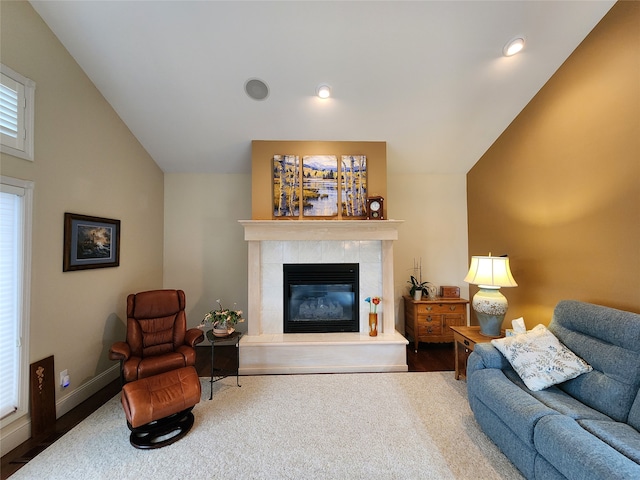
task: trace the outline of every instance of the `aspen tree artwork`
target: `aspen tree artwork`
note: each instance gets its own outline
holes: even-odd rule
[[[341,181],[342,203],[342,212],[343,216],[352,217],[362,216],[366,214],[366,201],[367,195],[366,174],[367,170],[366,161],[366,156],[362,155],[343,155],[341,161]]]
[[[331,217],[338,215],[338,161],[336,156],[332,155],[314,155],[303,157],[303,216],[326,216]]]
[[[342,155],[339,162],[337,155],[304,155],[301,162],[298,155],[273,155],[273,215],[280,218],[295,217],[362,217],[366,215],[367,177],[367,160],[365,155]]]
[[[274,207],[274,216],[279,217],[293,217],[299,215],[300,173],[300,164],[299,157],[295,155],[274,155],[273,160],[273,185]]]

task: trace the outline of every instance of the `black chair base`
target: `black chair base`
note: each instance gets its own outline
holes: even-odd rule
[[[131,431],[130,438],[131,445],[139,449],[154,449],[163,447],[172,444],[187,434],[194,423],[194,416],[191,411],[193,406],[180,412],[150,423],[134,428],[127,422],[128,427]]]

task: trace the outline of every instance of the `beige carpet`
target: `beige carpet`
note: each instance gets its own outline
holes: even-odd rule
[[[257,376],[240,377],[241,388],[235,386],[235,376],[214,384],[214,399],[209,401],[209,382],[202,378],[202,400],[194,409],[196,420],[192,432],[174,444],[158,450],[140,451],[131,447],[119,397],[115,397],[75,428],[17,472],[12,479],[220,479],[470,479],[479,480],[524,478],[479,429],[467,404],[465,381],[454,381],[452,372],[435,373],[392,373]]]

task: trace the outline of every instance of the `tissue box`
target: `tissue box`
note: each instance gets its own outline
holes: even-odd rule
[[[441,286],[440,289],[440,296],[444,298],[460,298],[460,288],[455,286]]]

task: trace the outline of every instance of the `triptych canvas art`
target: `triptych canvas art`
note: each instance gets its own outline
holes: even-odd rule
[[[365,155],[342,155],[339,160],[337,155],[311,155],[307,156],[287,155],[273,155],[273,217],[300,217],[300,208],[304,217],[334,217],[341,213],[342,217],[361,217],[366,215],[367,177],[367,161]]]

